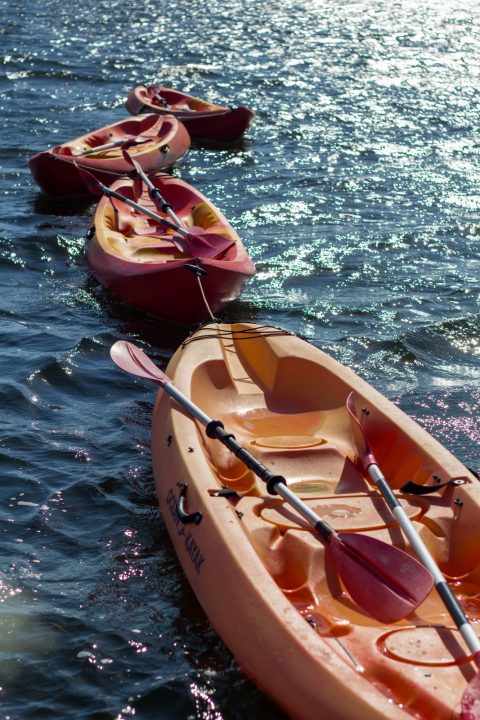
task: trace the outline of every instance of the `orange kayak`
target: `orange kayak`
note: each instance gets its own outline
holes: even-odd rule
[[[93,273],[100,282],[122,301],[145,312],[179,322],[195,322],[210,317],[207,305],[214,314],[238,297],[246,281],[255,273],[255,267],[237,233],[217,207],[195,188],[178,178],[161,173],[150,175],[150,181],[168,205],[152,200],[146,186],[129,177],[124,177],[114,182],[108,189],[140,205],[144,211],[139,211],[121,201],[104,196],[97,205],[88,235],[87,258]],[[168,223],[172,222],[166,210],[167,205],[185,230],[198,233],[193,237],[183,238],[168,225],[161,223],[162,218]],[[157,216],[157,220],[144,212]]]
[[[332,553],[313,528],[280,495],[273,495],[240,456],[229,451],[168,393],[160,389],[154,406],[152,430],[152,460],[160,507],[179,560],[201,605],[218,633],[248,675],[292,717],[301,720],[451,720],[459,717],[463,693],[478,671],[469,650],[434,586],[414,611],[395,621],[379,620],[355,602],[339,578]],[[413,555],[412,547],[362,464],[346,402],[354,396],[361,428],[402,509],[433,556],[478,636],[480,617],[480,483],[468,469],[414,421],[354,373],[306,341],[275,328],[241,323],[231,325],[210,323],[191,335],[173,356],[166,370],[174,388],[216,420],[259,462],[285,479],[289,491],[338,532],[351,537],[366,536]],[[366,557],[365,563],[375,565],[376,558]],[[420,494],[407,494],[407,487]]]
[[[197,140],[206,140],[222,142],[232,142],[239,139],[253,122],[254,114],[252,110],[244,106],[234,107],[223,107],[189,95],[181,91],[159,86],[149,86],[139,85],[132,89],[127,98],[126,103],[127,110],[133,114],[145,113],[172,114],[184,123],[192,139]]]
[[[43,191],[53,196],[81,195],[86,193],[86,187],[79,175],[75,164],[91,173],[99,180],[109,185],[115,180],[131,171],[132,167],[123,156],[122,150],[128,145],[128,149],[147,174],[166,169],[182,158],[190,148],[190,138],[188,132],[179,120],[171,115],[160,117],[154,113],[138,117],[128,117],[82,136],[35,154],[29,160],[30,169],[33,177]]]

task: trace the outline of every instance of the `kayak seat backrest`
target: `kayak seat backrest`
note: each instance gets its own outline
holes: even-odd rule
[[[106,229],[120,233],[125,236],[131,235],[134,231],[135,223],[135,217],[133,213],[129,211],[128,206],[125,206],[125,209],[119,209],[119,205],[114,207],[110,206],[111,209],[106,210],[104,218],[104,225]]]
[[[140,122],[136,121],[130,129],[130,124],[126,124],[124,128],[124,132],[130,133],[133,135],[141,135],[146,134],[150,136],[151,132],[149,132],[155,130],[155,135],[161,134],[159,132],[165,133],[163,126],[167,128],[173,124],[169,121],[167,121],[155,114],[151,113],[141,116]]]
[[[172,208],[182,219],[187,220],[183,216],[189,214],[196,203],[196,196],[191,189],[185,186],[185,184],[175,178],[168,177],[166,180],[155,183],[166,201]]]
[[[66,143],[53,149],[54,153],[60,156],[66,156],[71,157],[77,155],[83,148],[79,147],[75,144]]]
[[[192,208],[191,212],[192,224],[207,229],[219,224],[220,219],[211,206],[204,202],[202,202]]]
[[[158,227],[151,222],[148,217],[138,215],[127,205],[120,203],[116,203],[107,208],[104,217],[104,227],[108,230],[120,233],[124,236],[124,240],[129,242],[136,236],[158,236]]]
[[[207,111],[212,109],[212,105],[209,103],[196,98],[190,98],[187,104],[188,108],[193,111]]]

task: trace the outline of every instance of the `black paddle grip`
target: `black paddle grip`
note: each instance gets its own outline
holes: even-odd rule
[[[165,201],[160,192],[157,188],[153,188],[150,193],[152,198],[157,200],[161,203],[161,209],[163,212],[167,212],[169,208],[170,209],[171,209],[171,205]]]
[[[252,455],[241,445],[237,442],[234,435],[225,431],[223,423],[218,420],[211,420],[206,426],[206,433],[209,438],[213,439],[217,439],[223,444],[265,483],[269,494],[276,495],[275,486],[279,483],[287,484],[284,477],[279,475],[275,475]]]
[[[468,620],[455,596],[446,581],[442,582],[439,582],[435,585],[438,593],[443,601],[456,625],[459,628],[468,623]]]

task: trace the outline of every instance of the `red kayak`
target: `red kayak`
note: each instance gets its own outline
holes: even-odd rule
[[[101,284],[126,303],[146,312],[172,320],[183,322],[201,321],[220,310],[239,295],[247,279],[255,273],[255,267],[238,235],[221,212],[198,191],[180,179],[164,174],[155,174],[148,178],[160,195],[160,201],[152,199],[153,193],[137,178],[123,177],[104,190],[110,194],[101,198],[95,211],[89,237],[87,256],[92,271]]]
[[[190,146],[190,138],[188,132],[179,120],[171,115],[148,114],[137,117],[128,117],[122,120],[36,154],[30,158],[29,164],[33,177],[43,191],[51,195],[58,196],[85,194],[87,188],[79,175],[75,164],[89,171],[99,180],[109,185],[115,180],[131,171],[131,166],[125,159],[122,151],[126,146],[147,174],[156,172],[171,166],[185,155]]]
[[[251,124],[254,117],[253,111],[243,106],[229,108],[216,105],[189,95],[180,91],[158,86],[149,86],[139,85],[129,93],[126,103],[126,107],[131,114],[137,114],[145,112],[163,114],[172,114],[184,123],[192,139],[231,142],[239,139]]]

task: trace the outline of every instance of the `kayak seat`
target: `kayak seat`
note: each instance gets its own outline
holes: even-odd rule
[[[142,235],[134,235],[128,239],[128,246],[134,253],[151,250],[160,251],[173,255],[173,254],[180,255],[175,246],[168,237],[160,235],[156,236],[152,234],[148,236]]]
[[[356,452],[352,441],[349,417],[344,405],[335,408],[332,401],[322,410],[320,391],[315,395],[318,379],[305,385],[308,374],[303,366],[295,365],[295,373],[287,373],[290,387],[289,394],[282,386],[271,394],[265,391],[267,385],[268,357],[259,358],[263,344],[257,344],[257,358],[262,360],[262,376],[253,370],[253,363],[249,363],[248,371],[238,358],[238,354],[230,351],[230,346],[225,342],[223,361],[210,361],[197,369],[195,386],[201,389],[199,396],[193,399],[222,422],[251,453],[267,466],[285,477],[289,483],[314,484],[327,488],[331,492],[360,492],[368,489],[367,481],[356,465]],[[257,481],[240,460],[215,440],[207,441],[207,451],[221,481],[241,491],[265,496],[267,490],[261,480]],[[269,371],[277,379],[282,376],[274,363],[270,363]],[[302,377],[302,382],[291,383],[291,377]],[[218,388],[214,396],[206,389]],[[322,388],[323,394],[327,395],[327,388]],[[217,394],[221,387],[222,398]]]
[[[342,445],[342,440],[335,432],[335,418],[325,416],[333,414],[320,411],[285,415],[271,413],[265,408],[257,408],[241,413],[220,413],[219,418],[232,432],[240,444],[244,446],[261,462],[286,478],[289,485],[298,485],[307,490],[314,488],[321,493],[350,492],[364,492],[368,490],[368,484],[352,458],[347,453],[348,444]],[[216,440],[207,441],[210,459],[221,481],[240,492],[263,496],[267,494],[266,486],[239,460]],[[339,408],[337,415],[342,415],[343,408]]]

